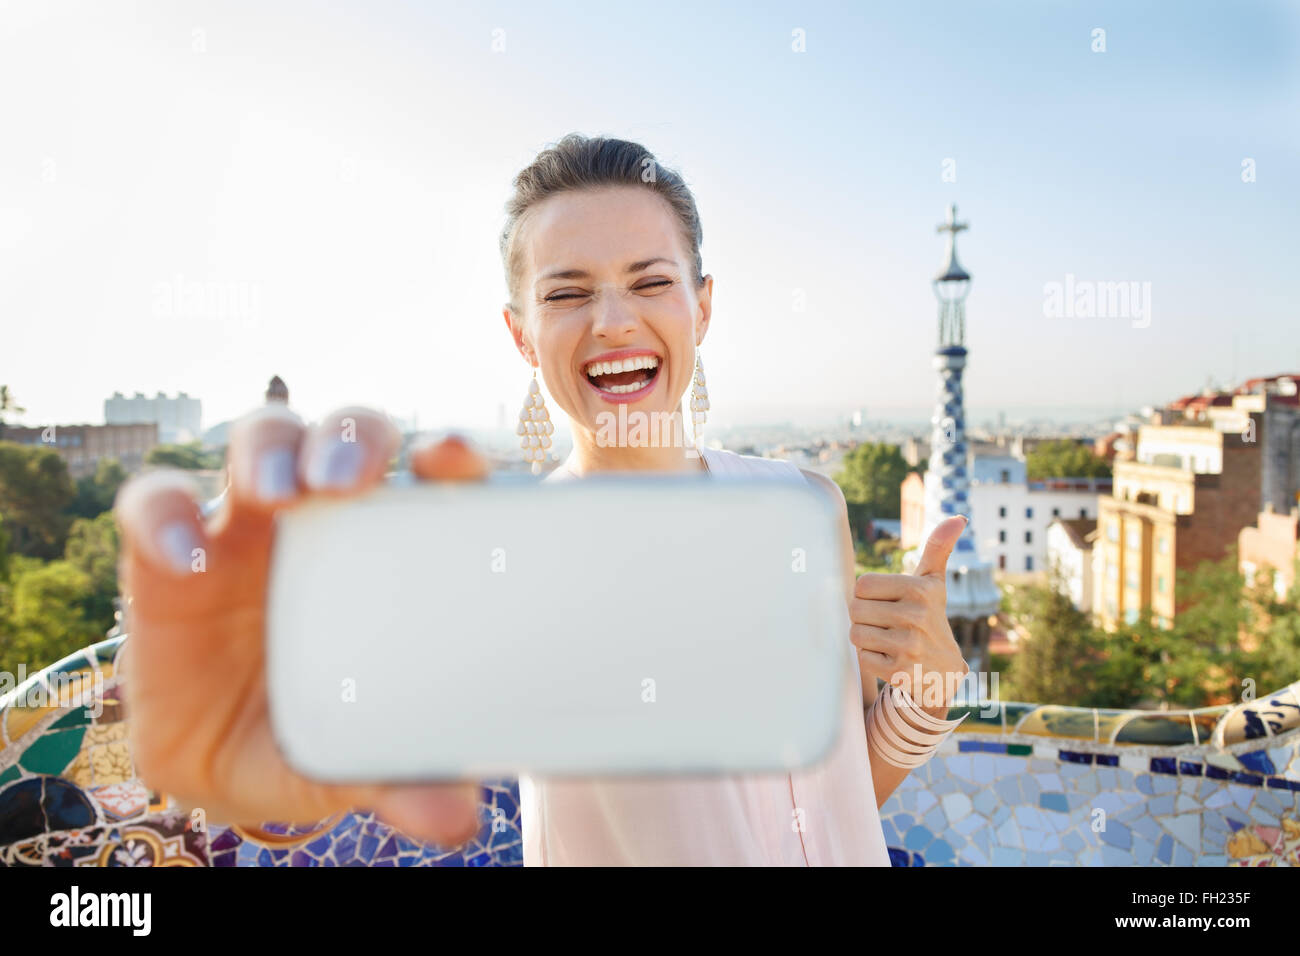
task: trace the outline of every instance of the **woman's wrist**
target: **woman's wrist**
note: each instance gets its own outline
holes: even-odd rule
[[[906,693],[897,687],[885,687],[867,713],[867,728],[868,742],[874,752],[887,762],[908,769],[921,765],[931,757],[968,714],[957,720],[946,720],[924,713]]]
[[[919,708],[925,713],[940,720],[947,720],[950,706],[945,704],[941,706],[923,706]]]
[[[921,711],[925,714],[940,721],[947,721],[952,704],[924,706],[915,703],[913,707],[903,708],[901,712],[909,725],[922,730],[927,730],[931,727],[923,723],[917,718],[910,716],[910,712],[914,709]],[[876,699],[890,692],[891,684],[884,682],[879,685]],[[864,703],[863,708],[864,712],[870,711],[872,703]],[[910,698],[904,690],[904,695]]]
[[[933,698],[937,696],[927,684],[921,688],[919,698],[902,689],[903,702],[912,705],[904,709],[908,711],[918,710],[929,716],[941,721],[947,720],[949,711],[952,705],[946,702],[951,695],[945,695],[944,702],[935,702]],[[881,689],[881,693],[888,693],[892,685],[886,682]]]

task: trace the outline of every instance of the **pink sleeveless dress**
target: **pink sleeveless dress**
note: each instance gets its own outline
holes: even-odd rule
[[[845,649],[851,663],[843,692],[842,727],[835,749],[820,765],[791,773],[691,778],[598,778],[559,780],[520,776],[520,788],[524,862],[526,866],[809,866],[827,865],[890,866],[889,856],[876,803],[867,748],[859,667],[848,638],[846,609]],[[708,449],[703,452],[711,474],[804,481],[802,473],[791,463]],[[571,480],[577,477],[562,466],[545,480]]]

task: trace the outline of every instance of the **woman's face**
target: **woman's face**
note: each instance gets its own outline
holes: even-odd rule
[[[557,194],[532,208],[516,241],[520,242],[519,315],[506,308],[504,315],[522,355],[540,368],[549,393],[577,426],[595,432],[601,427],[601,412],[617,415],[621,404],[631,413],[675,412],[694,374],[694,350],[707,331],[711,310],[712,276],[697,288],[677,219],[666,202],[647,188],[619,186]]]

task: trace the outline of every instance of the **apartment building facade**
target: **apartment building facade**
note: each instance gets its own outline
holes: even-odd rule
[[[1256,525],[1242,529],[1238,541],[1239,565],[1247,583],[1253,583],[1259,574],[1271,574],[1275,595],[1282,602],[1296,582],[1296,569],[1300,556],[1300,507],[1292,508],[1289,514],[1276,514],[1271,502],[1265,501],[1264,510],[1258,516]]]
[[[1113,496],[1101,499],[1093,555],[1093,608],[1104,628],[1135,623],[1147,607],[1159,626],[1169,627],[1181,607],[1177,587],[1177,571],[1194,569],[1201,562],[1223,559],[1243,528],[1253,524],[1262,502],[1262,447],[1247,430],[1224,432],[1208,421],[1195,424],[1142,426],[1137,437],[1136,460],[1115,460]],[[1251,413],[1259,428],[1259,413]]]
[[[69,474],[74,480],[94,474],[101,459],[115,458],[129,475],[143,468],[145,455],[159,443],[157,423],[122,425],[96,425],[4,426],[0,433],[0,439],[26,445],[43,445],[55,451],[66,462]]]
[[[1086,613],[1091,611],[1094,588],[1092,579],[1093,569],[1092,549],[1096,534],[1097,522],[1095,518],[1058,518],[1051,523],[1047,532],[1048,569],[1054,578],[1053,583],[1067,595],[1075,607]]]

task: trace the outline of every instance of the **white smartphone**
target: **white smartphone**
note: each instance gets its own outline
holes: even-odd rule
[[[635,477],[602,475],[555,484],[506,475],[478,484],[387,485],[355,500],[304,503],[279,515],[273,551],[267,625],[270,713],[278,744],[294,769],[317,780],[405,782],[491,776],[732,773],[781,771],[809,766],[826,756],[837,738],[849,645],[844,573],[834,510],[819,492],[791,481],[643,475]]]

